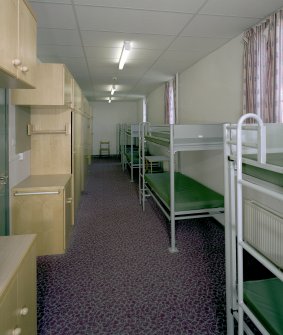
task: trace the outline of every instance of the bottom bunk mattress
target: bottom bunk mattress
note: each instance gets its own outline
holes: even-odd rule
[[[276,172],[257,167],[244,163],[243,164],[243,173],[244,173],[251,176],[268,182],[282,187],[283,185],[283,174]],[[266,159],[266,163],[272,165],[283,167],[283,153],[268,153]],[[258,159],[256,155],[245,155],[242,157],[254,160]]]
[[[192,210],[198,210],[214,208],[224,208],[224,197],[220,194],[212,190],[193,179],[179,172],[175,172],[175,212],[186,212]],[[162,201],[169,210],[170,206],[170,175],[168,171],[163,173],[145,174],[145,181],[154,192]]]
[[[139,155],[138,151],[134,150],[133,152],[133,156],[131,155],[131,151],[126,151],[125,154],[126,157],[128,162],[131,163],[131,161],[134,165],[138,165],[139,163]]]
[[[283,334],[283,283],[277,278],[273,278],[269,279],[260,280],[252,281],[248,281],[244,283],[244,300],[245,302],[265,328],[272,334]]]

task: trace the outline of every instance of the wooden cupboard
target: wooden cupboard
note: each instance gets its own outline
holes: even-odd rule
[[[81,89],[64,64],[43,64],[37,66],[38,71],[36,77],[36,89],[32,90],[26,90],[18,89],[12,90],[12,95],[11,100],[13,104],[31,106],[31,122],[28,126],[27,132],[31,137],[31,175],[72,174],[72,196],[74,200],[72,204],[73,212],[72,216],[74,219],[74,211],[78,207],[81,195],[84,188],[87,171],[87,167],[90,162],[90,134],[91,128],[89,124],[91,117],[91,111],[90,106],[87,100],[82,94]]]
[[[26,235],[22,236],[0,236],[0,334],[22,334],[37,335],[36,299],[36,255],[35,251],[36,245],[36,239],[35,235]]]
[[[73,82],[73,104],[72,106],[74,110],[80,112],[82,109],[82,102],[83,98],[82,97],[82,93],[80,88],[78,84],[74,79]]]
[[[31,137],[31,175],[72,174],[72,127],[71,125],[72,121],[71,110],[67,108],[53,108],[47,107],[43,108],[31,107],[31,123],[28,130]]]
[[[37,25],[35,17],[30,7],[25,0],[2,0],[0,3],[0,38],[1,42],[0,51],[0,86],[12,88],[17,87],[30,88],[34,87],[34,80],[36,61],[36,43]]]
[[[35,82],[36,89],[32,90],[13,89],[11,95],[11,103],[17,105],[40,106],[61,106],[70,107],[73,103],[73,78],[67,67],[63,64],[57,64],[41,63],[36,65]]]
[[[28,234],[32,233],[37,234],[37,255],[59,254],[64,253],[68,245],[69,236],[71,229],[73,216],[72,212],[71,175],[31,175],[12,189],[12,234]]]

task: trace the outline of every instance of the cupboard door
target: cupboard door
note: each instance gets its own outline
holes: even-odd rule
[[[12,104],[18,105],[41,106],[63,106],[70,107],[73,99],[73,92],[72,83],[73,79],[71,74],[63,64],[43,63],[38,63],[35,68],[35,84],[36,88],[32,90],[18,89],[12,90],[11,100]]]
[[[78,84],[74,79],[73,82],[73,88],[74,102],[74,106],[75,111],[81,111],[82,107],[82,93],[80,88]]]
[[[73,93],[72,84],[73,78],[71,74],[68,69],[64,66],[64,105],[69,107],[72,105],[73,99]]]
[[[22,330],[22,334],[36,335],[37,330],[36,323],[37,325],[36,317],[37,313],[36,308],[36,264],[35,245],[33,245],[23,261],[18,272],[18,280],[17,284],[18,294],[18,325]]]
[[[26,195],[13,197],[13,212],[12,217],[13,221],[12,230],[12,234],[37,234],[37,256],[42,255],[64,253],[64,201],[63,192],[61,189],[58,194]],[[17,191],[27,193],[31,193],[41,191],[36,189],[22,189]],[[43,190],[46,191],[57,191],[53,189]]]
[[[34,85],[35,79],[36,52],[36,21],[28,8],[23,0],[19,0],[19,37],[18,54],[18,58],[21,60],[21,64],[18,68],[18,79],[22,80],[31,85]]]
[[[18,24],[17,26],[18,18],[18,0],[10,0],[8,1],[0,1],[0,55],[0,68],[6,71],[10,74],[16,77],[17,73],[17,68],[13,65],[12,61],[17,59],[18,31]]]
[[[20,325],[18,325],[17,320],[17,278],[16,275],[8,287],[8,288],[6,292],[0,301],[0,334],[3,335],[11,335],[13,334],[13,330],[18,329],[20,329]]]

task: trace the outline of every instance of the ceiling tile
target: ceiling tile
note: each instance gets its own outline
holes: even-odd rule
[[[205,6],[201,9],[200,13],[214,15],[219,15],[234,16],[256,18],[263,18],[265,17],[277,9],[282,8],[283,4],[282,0],[239,0],[235,1],[231,0],[209,0]]]
[[[121,48],[123,41],[131,41],[133,48],[156,49],[162,49],[168,47],[173,40],[175,36],[164,35],[142,34],[121,33],[111,32],[100,32],[89,30],[83,30],[81,33],[83,42],[85,46],[92,46],[113,47],[117,47]]]
[[[238,35],[251,26],[258,22],[258,19],[248,18],[242,18],[219,16],[197,15],[191,22],[184,30],[181,35],[184,36],[210,37],[227,38],[232,38]]]
[[[47,3],[48,2],[41,3],[37,2],[33,2],[32,7],[36,15],[37,19],[37,24],[39,28],[49,28],[72,29],[76,29],[77,25],[75,19],[72,6],[70,5],[59,4]]]
[[[137,0],[74,0],[74,3],[80,5],[87,5],[107,7],[124,8],[137,9],[150,10],[167,11],[174,12],[191,13],[195,13],[203,4],[206,0],[155,0],[154,1],[150,0],[141,0],[143,1]]]
[[[224,44],[230,40],[227,38],[217,38],[197,37],[181,36],[176,39],[170,46],[169,50],[190,51],[203,51],[207,53],[214,51],[216,49]]]
[[[81,42],[79,34],[77,30],[71,29],[66,29],[38,28],[37,33],[37,40],[38,45],[46,45],[50,44],[57,45],[73,45],[77,46],[81,45]]]
[[[192,16],[188,14],[159,12],[143,11],[97,7],[83,6],[77,6],[76,8],[80,29],[85,30],[110,31],[114,32],[137,33],[171,35],[178,34]]]
[[[49,58],[56,57],[66,58],[71,57],[84,57],[84,55],[82,47],[76,46],[72,46],[52,45],[42,45],[38,51],[38,55],[40,59],[42,55],[45,59],[47,57],[51,57]]]
[[[106,47],[108,48],[102,47],[85,47],[85,52],[88,60],[89,59],[99,59],[102,61],[106,61],[111,63],[115,63],[120,60],[119,59],[121,51],[121,48],[114,48]]]

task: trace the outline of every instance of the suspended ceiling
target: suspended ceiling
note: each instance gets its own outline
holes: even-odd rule
[[[164,82],[169,80],[175,73],[181,72],[243,32],[249,27],[259,22],[265,17],[283,6],[283,0],[139,0],[29,0],[31,5],[37,17],[38,29],[38,57],[41,62],[65,63],[89,100],[106,100],[110,95],[111,84],[116,84],[117,90],[114,95],[115,100],[127,100],[136,99],[149,93]],[[128,60],[123,70],[118,70],[118,64],[124,40],[132,42],[132,49]]]

